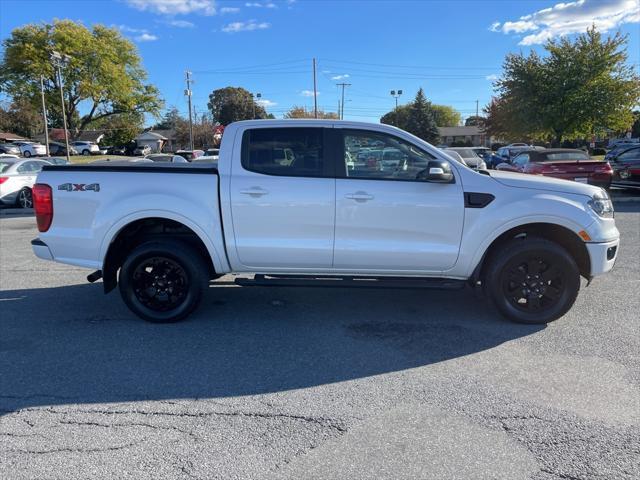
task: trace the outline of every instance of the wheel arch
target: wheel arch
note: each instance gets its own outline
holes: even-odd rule
[[[533,222],[519,225],[510,228],[496,236],[484,251],[472,274],[471,279],[474,285],[482,279],[488,265],[492,256],[498,253],[503,245],[515,238],[523,236],[533,236],[543,238],[558,244],[564,248],[574,259],[582,276],[589,279],[591,272],[591,260],[585,243],[578,234],[566,226],[555,223],[545,222]]]
[[[103,281],[105,294],[116,288],[117,282],[117,273],[123,262],[128,252],[145,241],[153,239],[168,238],[179,240],[192,245],[205,260],[210,268],[210,277],[214,278],[220,272],[224,272],[225,268],[217,251],[211,240],[201,229],[186,218],[166,212],[161,213],[155,212],[153,214],[135,215],[122,220],[110,230],[103,243],[101,250]]]

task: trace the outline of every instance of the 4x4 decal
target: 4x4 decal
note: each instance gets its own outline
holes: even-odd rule
[[[57,186],[58,190],[67,191],[71,192],[72,191],[89,191],[100,192],[100,183],[85,184],[81,184],[65,183]]]

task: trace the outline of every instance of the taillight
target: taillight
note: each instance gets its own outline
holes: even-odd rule
[[[0,177],[0,185],[7,181],[9,177]]]
[[[53,217],[53,205],[52,190],[50,186],[46,184],[35,184],[32,189],[32,195],[38,230],[41,232],[46,232],[50,227]]]
[[[594,168],[594,173],[600,173],[609,174],[613,172],[611,165],[607,162],[602,165],[599,165]]]

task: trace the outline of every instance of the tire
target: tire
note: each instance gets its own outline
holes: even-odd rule
[[[542,238],[528,236],[510,241],[502,249],[491,256],[483,281],[487,294],[501,314],[514,322],[529,324],[546,324],[563,316],[574,305],[580,286],[580,274],[575,260],[563,247],[551,241]]]
[[[209,270],[202,256],[187,244],[178,241],[160,240],[143,243],[130,252],[121,268],[119,275],[119,287],[122,298],[131,311],[144,320],[156,323],[168,323],[182,320],[195,310],[200,302],[204,291],[208,286]]]
[[[86,149],[82,150],[82,155],[84,156],[88,156],[90,155],[90,151]]]
[[[29,150],[25,150],[23,154],[24,157],[26,158],[30,158],[32,156],[30,151]]]
[[[22,188],[18,194],[16,201],[16,205],[21,208],[33,208],[33,202],[32,193],[29,188]]]

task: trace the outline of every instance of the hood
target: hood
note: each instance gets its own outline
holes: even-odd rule
[[[492,178],[506,186],[518,188],[524,188],[582,195],[589,197],[602,190],[600,187],[567,180],[558,179],[550,177],[521,173],[496,170],[492,170],[490,174]]]

